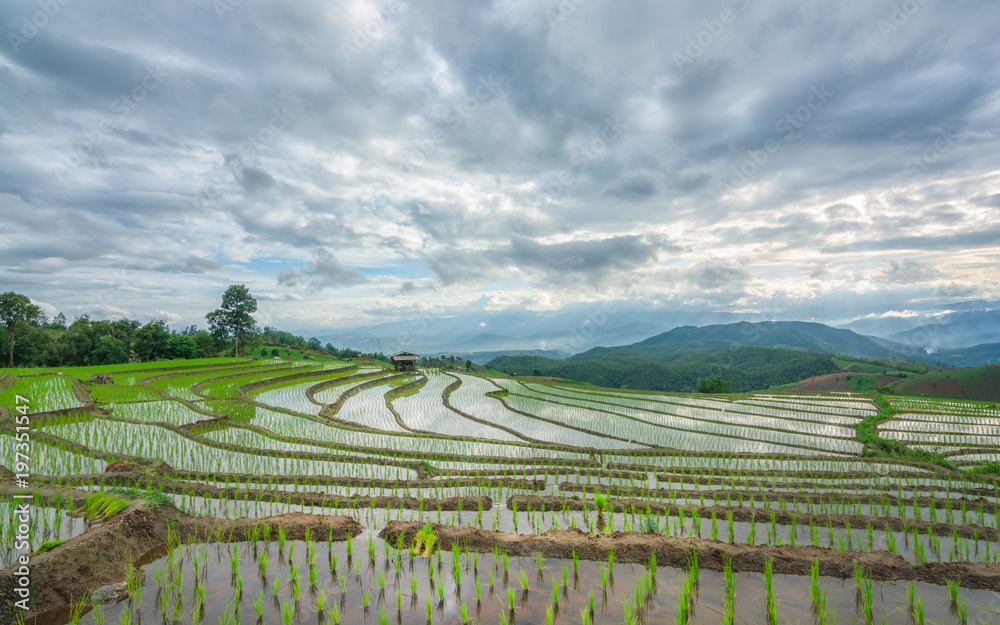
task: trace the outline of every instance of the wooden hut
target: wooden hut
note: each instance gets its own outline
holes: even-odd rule
[[[415,363],[420,357],[419,355],[412,353],[403,351],[388,355],[396,371],[411,371],[415,370]]]

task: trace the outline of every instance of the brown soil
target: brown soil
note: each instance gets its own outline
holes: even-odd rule
[[[107,466],[105,472],[109,473],[130,472],[135,471],[138,466],[136,463],[123,461],[115,461]]]
[[[846,376],[858,376],[867,374],[852,371],[850,372],[839,372],[808,378],[804,380],[797,386],[785,389],[787,391],[826,392],[833,391],[854,392],[846,380]]]
[[[963,587],[971,589],[994,589],[1000,581],[1000,564],[942,563],[911,565],[900,556],[883,551],[861,553],[841,552],[819,547],[755,546],[691,538],[675,538],[658,535],[615,532],[611,535],[593,535],[574,529],[551,530],[541,535],[523,535],[488,531],[480,529],[434,525],[441,549],[450,549],[454,543],[478,552],[490,552],[497,547],[511,555],[526,556],[540,553],[547,557],[571,559],[574,550],[582,560],[604,561],[613,549],[616,562],[645,564],[655,552],[658,564],[685,567],[691,550],[697,551],[699,567],[719,571],[724,567],[723,555],[729,554],[734,571],[763,572],[765,558],[772,558],[774,573],[807,575],[815,559],[819,561],[820,575],[847,579],[853,576],[854,561],[860,562],[868,575],[877,580],[909,579],[944,585],[946,580],[956,581]],[[405,543],[411,543],[422,522],[391,521],[379,536],[394,545],[402,533]]]
[[[966,397],[960,380],[943,377],[926,377],[913,381],[905,381],[896,387],[897,392],[915,395],[923,395],[962,398]]]
[[[30,611],[22,614],[27,621],[44,612],[65,607],[102,586],[123,581],[127,570],[145,553],[168,541],[168,526],[186,542],[223,541],[244,541],[249,539],[253,526],[267,522],[273,527],[284,526],[289,539],[302,541],[308,528],[314,536],[326,538],[332,529],[334,540],[345,540],[362,532],[359,522],[347,516],[310,515],[298,513],[259,519],[242,519],[232,520],[189,516],[170,506],[150,508],[144,502],[136,502],[130,507],[99,526],[47,552],[30,558]],[[14,623],[15,613],[22,613],[13,603],[19,599],[15,592],[17,565],[0,571],[0,623]],[[85,493],[63,489],[63,500],[70,497],[82,503]],[[42,499],[52,498],[56,490],[52,487],[41,487]],[[11,490],[11,485],[5,484],[2,490]]]

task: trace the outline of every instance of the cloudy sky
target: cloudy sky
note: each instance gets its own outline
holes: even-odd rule
[[[25,293],[50,313],[167,320],[174,327],[203,321],[229,283],[245,283],[261,302],[259,321],[287,329],[343,327],[425,316],[508,310],[554,311],[573,304],[614,300],[634,307],[793,314],[825,320],[938,308],[954,301],[1000,298],[1000,14],[989,0],[699,1],[514,0],[434,2],[209,0],[146,1],[6,0],[0,22],[0,289]]]

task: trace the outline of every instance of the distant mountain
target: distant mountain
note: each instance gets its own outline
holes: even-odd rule
[[[890,335],[884,338],[904,344],[935,349],[963,348],[985,343],[993,343],[1000,342],[1000,310],[976,312],[962,312],[952,313],[935,319],[936,323],[923,325]]]
[[[967,347],[984,343],[1000,342],[1000,302],[977,300],[947,304],[940,310],[922,314],[908,313],[908,316],[864,317],[838,327],[842,329],[848,329],[864,335],[870,335],[915,347],[937,349]]]
[[[951,349],[931,352],[924,355],[921,360],[931,364],[940,363],[952,367],[976,367],[1000,363],[1000,343],[987,343],[965,348]]]
[[[817,353],[837,353],[866,358],[892,356],[892,352],[871,339],[849,330],[836,329],[820,323],[787,321],[756,323],[741,322],[733,324],[712,325],[701,327],[685,326],[654,336],[636,344],[631,347],[674,346],[681,348],[707,348],[743,345],[792,349]]]
[[[437,317],[343,329],[317,330],[294,330],[292,334],[318,338],[322,344],[330,343],[337,347],[349,347],[363,351],[388,353],[403,350],[424,354],[464,352],[527,350],[551,350],[568,353],[576,353],[596,346],[629,344],[681,325],[697,323],[715,323],[737,321],[744,316],[728,313],[622,309],[596,305],[570,307],[554,313],[514,312],[479,313],[448,317]]]
[[[704,377],[721,376],[741,391],[763,388],[840,370],[830,355],[843,354],[862,358],[897,357],[897,353],[858,333],[809,322],[780,322],[756,323],[742,322],[701,327],[687,326],[676,328],[630,345],[614,347],[596,347],[560,361],[534,356],[522,357],[506,356],[489,361],[488,366],[505,372],[529,375],[537,371],[545,375],[575,379],[605,386],[688,392],[695,390],[698,380]]]
[[[313,330],[293,330],[293,334],[320,339],[320,343],[372,352],[390,353],[402,350],[423,354],[498,352],[547,350],[578,355],[596,347],[654,345],[668,351],[736,345],[783,347],[814,352],[844,353],[862,357],[886,356],[890,352],[926,355],[928,349],[940,351],[1000,341],[1000,302],[976,301],[949,304],[946,309],[911,317],[864,317],[837,329],[817,323],[785,321],[749,323],[745,320],[756,316],[727,313],[616,308],[612,306],[579,305],[552,312],[509,311],[492,313],[482,312],[449,317],[437,317],[341,329]]]
[[[469,360],[474,363],[482,365],[496,358],[506,356],[523,356],[542,357],[551,360],[561,360],[570,355],[568,353],[552,350],[502,350],[500,351],[488,351],[466,352],[457,351],[449,352],[444,352],[437,354],[425,354],[425,356],[432,357],[447,355],[453,355],[462,360]]]

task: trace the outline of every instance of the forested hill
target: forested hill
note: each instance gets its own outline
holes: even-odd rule
[[[627,348],[642,348],[660,346],[671,346],[678,348],[726,347],[736,345],[787,348],[819,353],[838,353],[867,358],[892,356],[893,352],[869,338],[848,330],[834,328],[820,323],[788,321],[751,323],[745,322],[698,327],[690,326],[679,327],[632,345]]]
[[[487,366],[500,371],[522,375],[538,374],[581,381],[607,387],[680,392],[695,392],[699,379],[717,376],[731,383],[734,389],[739,392],[766,388],[773,385],[790,383],[807,377],[835,372],[840,369],[833,361],[832,355],[763,347],[739,346],[735,347],[691,350],[658,360],[648,356],[613,354],[598,358],[557,360],[539,357],[502,356],[490,361]]]
[[[865,358],[894,356],[893,351],[855,332],[807,322],[741,322],[733,324],[679,327],[628,346],[594,348],[561,361],[535,357],[503,357],[492,360],[487,366],[505,372],[531,375],[537,371],[544,375],[574,379],[604,386],[685,392],[695,390],[699,378],[718,376],[731,383],[737,391],[761,389],[839,370],[830,354],[844,354]]]

